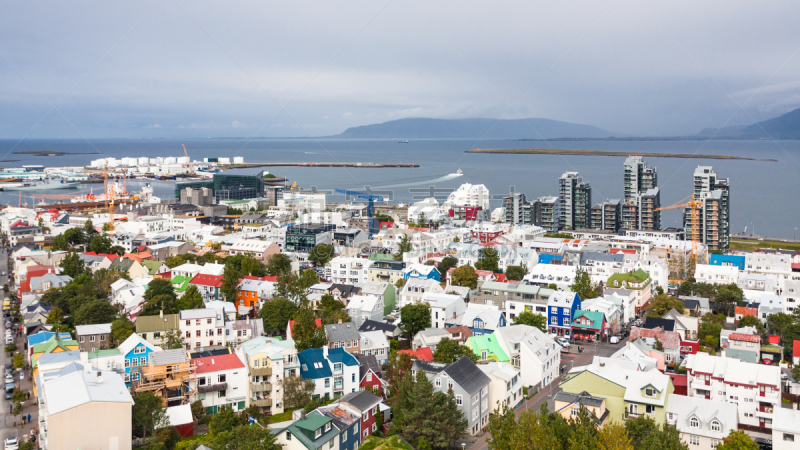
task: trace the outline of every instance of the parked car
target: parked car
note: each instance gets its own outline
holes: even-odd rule
[[[5,344],[8,345],[13,344],[14,342],[13,337],[7,335],[5,339]]]
[[[5,378],[5,383],[8,384],[14,383],[14,376],[10,373],[6,373]]]
[[[19,446],[18,438],[14,437],[10,437],[5,440],[5,450],[18,450]]]
[[[620,339],[618,336],[612,336],[609,341],[611,345],[612,344],[616,344],[619,343]]]
[[[570,347],[570,343],[569,342],[566,338],[562,337],[560,338],[558,338],[557,341],[563,348],[568,348]]]

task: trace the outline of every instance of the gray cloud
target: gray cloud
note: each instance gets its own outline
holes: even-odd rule
[[[77,1],[5,2],[0,21],[0,138],[41,137],[299,136],[336,134],[347,127],[406,117],[543,117],[589,124],[624,133],[648,135],[694,133],[707,126],[737,125],[774,116],[800,106],[800,35],[795,32],[800,10],[791,0],[764,3],[736,1],[642,3],[628,0],[559,2],[376,2],[146,1],[121,3]]]

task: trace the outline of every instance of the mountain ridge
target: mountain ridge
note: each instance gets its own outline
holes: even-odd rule
[[[755,123],[751,125],[724,127],[719,129],[715,128],[705,128],[698,133],[698,136],[721,138],[754,139],[800,139],[800,107],[791,111],[776,117]]]

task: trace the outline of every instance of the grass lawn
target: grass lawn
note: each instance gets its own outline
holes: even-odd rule
[[[409,445],[404,442],[397,436],[393,436],[385,438],[381,438],[373,436],[368,436],[359,450],[393,450],[397,449],[402,450],[414,450]]]
[[[287,409],[282,413],[270,416],[260,421],[263,423],[277,423],[287,421],[292,419],[292,415],[293,409]]]
[[[730,249],[733,250],[752,251],[756,251],[760,248],[764,248],[794,250],[800,250],[800,243],[784,242],[764,240],[765,241],[738,240],[732,239],[730,242]]]

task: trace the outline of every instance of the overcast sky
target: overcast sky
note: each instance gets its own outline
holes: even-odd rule
[[[0,138],[87,137],[321,136],[339,133],[348,127],[407,117],[461,118],[466,117],[540,117],[587,124],[631,135],[690,135],[705,127],[748,124],[800,107],[800,8],[795,1],[632,1],[506,2],[375,0],[360,2],[142,0],[121,2],[43,1],[2,1],[0,20]]]

